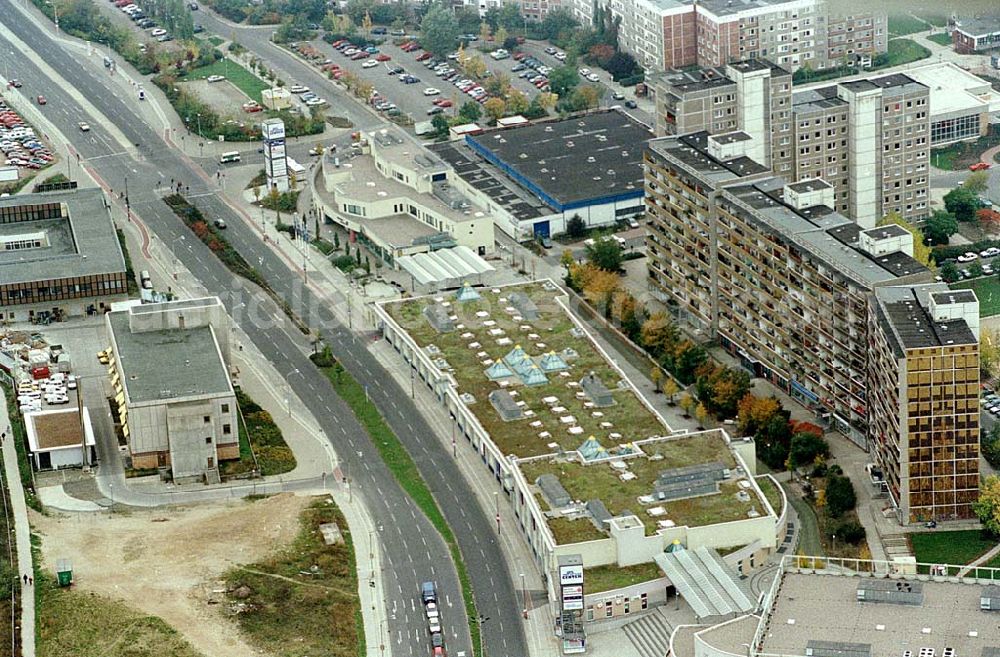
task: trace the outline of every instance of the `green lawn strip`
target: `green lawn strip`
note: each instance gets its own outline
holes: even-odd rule
[[[16,395],[13,387],[0,382],[7,404],[7,409],[11,428],[15,442],[15,446],[18,458],[18,467],[26,502],[29,507],[42,513],[42,505],[36,496],[33,482],[32,467],[27,451],[27,440],[25,427],[17,405]]]
[[[239,460],[223,461],[220,465],[223,476],[235,476],[247,473],[255,468],[259,468],[261,476],[280,475],[294,470],[296,462],[293,452],[288,446],[280,429],[273,420],[272,416],[261,407],[241,389],[237,389],[236,394],[239,411],[238,416],[240,455]]]
[[[120,228],[116,228],[116,233],[123,256],[125,264],[125,269],[127,288],[127,293],[130,298],[139,296],[139,286],[135,274],[129,252],[127,248],[126,239],[124,233]]]
[[[932,149],[930,161],[934,167],[944,170],[966,170],[972,164],[980,161],[982,154],[990,148],[1000,144],[1000,130],[991,127],[987,135],[981,136],[974,140],[958,142],[939,148]]]
[[[879,62],[879,66],[872,68],[887,68],[907,64],[924,59],[930,56],[930,50],[910,39],[900,38],[889,40],[888,47],[888,51],[884,63]]]
[[[36,614],[36,657],[169,657],[204,657],[175,630],[158,617],[148,615],[112,599],[76,589],[59,587],[50,568],[41,565],[40,538],[32,533]]]
[[[223,38],[216,36],[211,36],[207,39],[212,45],[217,47],[223,44],[225,40]]]
[[[952,43],[952,38],[950,34],[944,33],[940,33],[927,36],[927,39],[933,42],[943,46],[950,46]]]
[[[289,657],[359,657],[365,654],[364,626],[358,622],[360,611],[356,559],[351,532],[340,510],[329,497],[314,500],[300,515],[298,535],[289,547],[256,563],[233,568],[225,576],[228,601],[231,605],[244,605],[235,618],[239,627],[251,642],[269,653]],[[344,539],[343,543],[327,546],[320,531],[320,525],[336,522]]]
[[[893,37],[903,36],[920,32],[930,29],[926,21],[909,14],[900,14],[898,15],[890,15],[888,18],[888,26],[889,34]]]
[[[339,366],[319,368],[328,379],[337,393],[351,408],[371,437],[383,460],[401,486],[421,509],[438,531],[447,544],[456,568],[468,617],[471,642],[474,647],[479,643],[479,630],[476,620],[478,616],[470,580],[459,547],[452,531],[410,455],[375,407],[368,399],[362,386]]]
[[[206,78],[212,75],[222,75],[251,99],[259,103],[262,101],[261,92],[271,87],[241,65],[231,60],[223,59],[208,65],[190,70],[184,79],[189,80],[200,78]]]
[[[945,564],[961,566],[971,562],[996,545],[996,541],[980,530],[960,530],[956,531],[940,531],[913,533],[908,536],[912,551],[918,563]]]
[[[995,275],[971,280],[954,283],[949,286],[953,289],[970,289],[974,290],[979,300],[981,317],[987,317],[1000,314],[1000,285]]]
[[[655,562],[648,562],[627,567],[620,567],[613,564],[587,569],[585,581],[586,593],[591,594],[609,591],[664,577],[663,573]]]
[[[806,502],[786,489],[786,496],[797,513],[799,520],[799,542],[798,553],[810,556],[826,556],[821,545],[817,519],[814,511]]]
[[[777,515],[780,516],[782,512],[782,501],[781,494],[778,490],[775,484],[770,477],[764,476],[757,476],[755,479],[761,491]]]

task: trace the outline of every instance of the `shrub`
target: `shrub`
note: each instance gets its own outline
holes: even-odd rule
[[[852,545],[857,545],[866,538],[866,532],[863,526],[857,520],[849,520],[830,526],[827,531],[830,537],[836,536],[836,538]]]
[[[833,518],[839,518],[845,513],[856,508],[856,494],[852,483],[849,478],[833,473],[832,466],[828,474],[826,492],[826,506],[828,514]]]

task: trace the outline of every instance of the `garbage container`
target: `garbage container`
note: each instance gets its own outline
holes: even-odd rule
[[[56,570],[58,583],[60,587],[66,587],[71,586],[73,582],[72,565],[69,559],[58,559]]]

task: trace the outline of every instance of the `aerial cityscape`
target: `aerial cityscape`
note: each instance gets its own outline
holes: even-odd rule
[[[1000,6],[993,0],[875,0],[0,0],[0,486],[6,531],[0,533],[0,657],[1000,657]]]

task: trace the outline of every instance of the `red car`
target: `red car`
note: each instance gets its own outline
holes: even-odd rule
[[[429,52],[424,52],[419,55],[416,58],[417,61],[424,61],[431,58],[432,54]]]
[[[360,60],[367,59],[369,55],[364,51],[360,51],[351,56],[351,60]]]
[[[336,48],[342,44],[346,43],[348,41],[345,39],[341,39],[336,41],[331,44],[332,47]]]
[[[985,162],[978,162],[970,165],[969,169],[972,171],[981,171],[990,169],[991,165]]]
[[[388,55],[383,53],[379,53],[381,54],[376,55],[375,60],[380,62],[384,62],[392,60],[390,59],[392,58]]]
[[[523,60],[527,55],[527,53],[520,51],[516,52],[512,55],[512,56],[514,60],[519,61]]]
[[[435,100],[433,104],[439,107],[444,108],[448,108],[453,106],[453,101],[446,99],[439,99]]]

